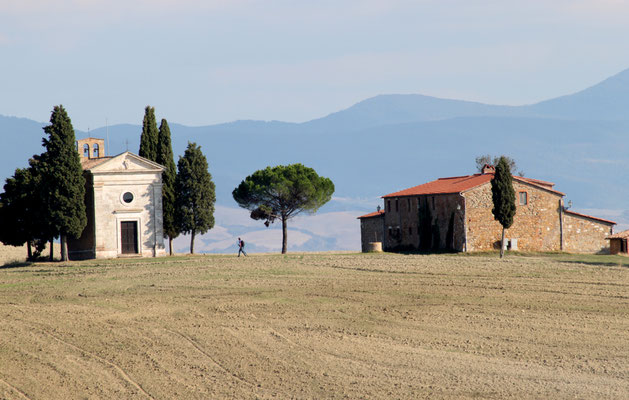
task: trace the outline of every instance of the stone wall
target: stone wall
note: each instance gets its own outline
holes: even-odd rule
[[[560,240],[559,210],[561,199],[561,195],[520,182],[514,181],[517,209],[513,225],[505,231],[505,239],[517,239],[517,249],[524,251],[557,251],[561,249]],[[483,251],[499,248],[502,231],[502,227],[494,218],[492,212],[493,204],[491,192],[491,184],[487,183],[464,193],[466,203],[467,251]],[[527,192],[527,205],[519,205],[519,192]]]
[[[385,250],[406,249],[444,250],[448,249],[460,251],[464,249],[464,233],[463,225],[464,205],[463,198],[458,194],[436,194],[434,195],[408,196],[393,198],[385,198],[385,212],[384,229],[385,239],[384,246]],[[419,220],[427,206],[430,216],[430,221],[424,225]],[[431,229],[428,239],[422,235],[424,229]]]
[[[418,241],[416,233],[416,222],[417,218],[416,209],[416,198],[412,197],[400,197],[398,198],[385,198],[384,203],[385,207],[384,230],[385,241],[382,246],[386,252],[404,247],[410,248],[416,245]]]
[[[578,215],[568,212],[564,212],[564,250],[568,252],[591,253],[609,253],[609,240],[605,240],[612,232],[612,225],[599,220],[589,218],[585,216]]]
[[[360,222],[361,224],[361,247],[363,253],[369,251],[369,246],[368,248],[370,242],[384,242],[384,214],[367,218],[361,218]]]

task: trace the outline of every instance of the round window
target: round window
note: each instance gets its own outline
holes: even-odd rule
[[[127,192],[123,194],[122,198],[124,202],[128,204],[132,202],[134,198],[133,194],[131,192]]]

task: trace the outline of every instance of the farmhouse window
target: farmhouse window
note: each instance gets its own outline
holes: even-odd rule
[[[387,211],[390,212],[391,210],[391,200],[387,200]]]
[[[399,199],[396,199],[395,202],[395,211],[398,212],[399,210]]]
[[[411,199],[409,198],[407,198],[407,206],[409,213],[411,209]]]
[[[527,205],[528,203],[528,199],[527,192],[519,192],[519,205]]]
[[[433,196],[431,198],[432,204],[432,208],[434,211],[435,207],[435,197]]]
[[[412,235],[412,227],[410,227],[408,228],[409,232],[409,235]]]

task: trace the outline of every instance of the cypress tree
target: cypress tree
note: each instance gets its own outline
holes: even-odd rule
[[[504,245],[505,229],[507,229],[512,225],[514,217],[516,213],[515,197],[515,193],[512,182],[512,175],[510,169],[508,160],[503,156],[499,160],[496,166],[494,176],[491,182],[491,186],[493,205],[492,212],[495,218],[502,226],[502,232],[500,252],[500,258],[504,257]]]
[[[166,119],[162,119],[159,129],[157,158],[156,162],[167,168],[162,175],[162,193],[163,221],[164,237],[168,237],[169,243],[170,255],[173,255],[173,239],[179,235],[179,228],[176,223],[175,214],[175,181],[177,172],[173,157],[170,130]]]
[[[214,226],[215,185],[208,170],[208,163],[199,146],[189,142],[184,156],[179,158],[178,165],[178,173],[175,180],[176,200],[176,216],[180,232],[191,234],[190,253],[194,254],[194,240],[197,233],[203,234]]]
[[[87,223],[86,210],[84,201],[85,193],[85,182],[78,152],[75,147],[75,135],[70,118],[62,105],[54,107],[50,120],[51,124],[43,128],[48,137],[43,139],[43,143],[46,150],[38,159],[37,168],[41,176],[41,188],[42,202],[45,208],[45,217],[51,237],[59,236],[61,241],[61,261],[68,261],[67,242],[68,235],[75,238],[80,236]]]
[[[158,131],[155,116],[155,111],[153,107],[147,106],[145,109],[145,113],[143,121],[143,126],[140,143],[139,155],[152,161],[158,162],[157,161]]]

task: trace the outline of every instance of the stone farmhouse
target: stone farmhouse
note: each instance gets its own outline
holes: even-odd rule
[[[369,243],[381,241],[384,251],[409,250],[436,251],[445,250],[466,252],[499,249],[502,227],[493,217],[492,210],[491,180],[495,171],[492,166],[486,165],[481,174],[444,178],[383,196],[385,209],[358,217],[361,222],[361,239],[363,252],[373,247]],[[554,190],[554,183],[513,175],[513,184],[516,196],[517,209],[513,225],[504,232],[507,249],[526,251],[560,251],[594,253],[608,251],[609,244],[606,239],[612,234],[615,222],[574,212],[565,208],[563,202],[564,193]]]
[[[68,241],[69,258],[74,260],[93,258],[136,257],[153,257],[165,255],[163,232],[162,195],[162,173],[164,167],[143,157],[127,152],[111,157],[104,156],[105,144],[103,139],[88,138],[76,141],[86,182],[86,194],[85,199],[88,223],[79,239]]]

